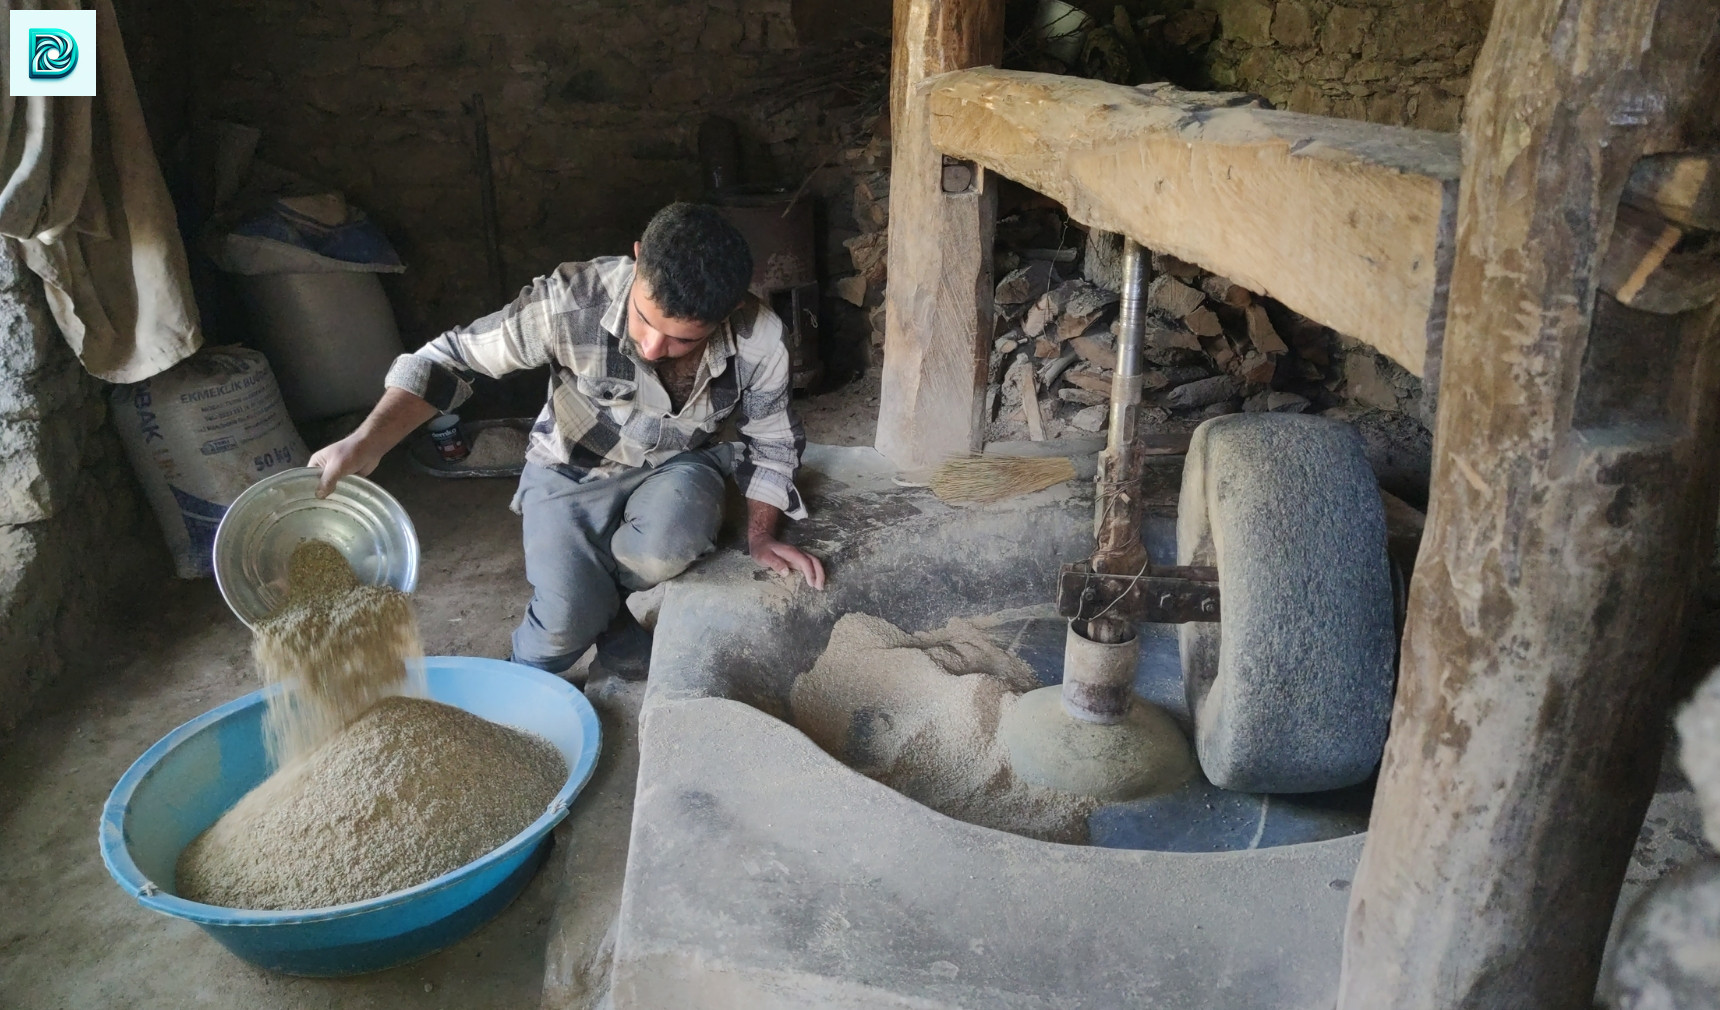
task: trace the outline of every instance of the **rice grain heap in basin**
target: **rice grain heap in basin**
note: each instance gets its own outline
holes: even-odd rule
[[[264,725],[270,754],[281,767],[299,759],[353,721],[383,697],[423,694],[422,650],[417,623],[408,595],[388,586],[362,585],[341,552],[326,542],[311,539],[296,547],[289,562],[288,599],[279,611],[256,625],[252,653],[264,684],[282,688],[271,695]]]
[[[461,463],[466,469],[517,467],[523,465],[530,435],[525,431],[506,426],[495,426],[480,431],[474,439],[469,454]]]
[[[301,760],[283,768],[245,796],[183,852],[177,865],[177,893],[186,899],[233,908],[282,910],[318,908],[370,899],[424,883],[483,856],[520,832],[543,814],[566,780],[567,766],[560,753],[546,741],[425,698],[390,697],[379,702],[354,723]]]

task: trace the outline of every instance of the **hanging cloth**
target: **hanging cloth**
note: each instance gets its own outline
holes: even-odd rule
[[[97,96],[0,96],[0,178],[0,234],[17,240],[27,266],[43,280],[48,303],[62,333],[89,373],[115,383],[137,382],[160,373],[198,350],[202,337],[175,211],[155,158],[111,1],[97,0]],[[13,0],[12,9],[80,10],[71,0]]]

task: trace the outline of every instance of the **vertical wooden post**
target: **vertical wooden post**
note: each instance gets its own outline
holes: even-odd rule
[[[984,172],[951,172],[947,185],[942,157],[930,143],[927,102],[915,86],[932,74],[1000,62],[1003,44],[1003,0],[895,0],[891,88],[892,152],[886,334],[876,447],[902,467],[924,466],[979,447],[992,317],[992,250],[996,196]]]
[[[1347,923],[1340,1010],[1573,1009],[1589,1008],[1610,915],[1655,779],[1689,589],[1716,505],[1720,362],[1714,306],[1661,317],[1623,307],[1596,286],[1626,176],[1641,155],[1713,141],[1684,130],[1714,109],[1703,97],[1719,24],[1710,0],[1517,0],[1496,5],[1490,35],[1477,63],[1463,123],[1464,164],[1429,517],[1411,592],[1400,685],[1372,820]]]

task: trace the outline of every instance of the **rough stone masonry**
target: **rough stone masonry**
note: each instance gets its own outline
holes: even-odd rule
[[[652,212],[667,202],[703,196],[697,135],[706,116],[721,115],[741,123],[748,181],[796,184],[822,155],[823,127],[834,121],[815,96],[797,100],[756,92],[762,80],[804,40],[810,20],[841,26],[883,5],[836,6],[817,0],[676,0],[495,3],[245,0],[209,5],[176,0],[139,0],[129,5],[145,102],[155,112],[156,146],[169,150],[175,137],[160,134],[210,117],[247,123],[262,130],[259,156],[342,192],[381,224],[410,268],[390,294],[409,344],[498,308],[486,274],[471,98],[484,95],[496,188],[501,246],[510,287],[570,260],[626,252]],[[172,123],[175,107],[190,109],[190,123]],[[176,30],[174,11],[195,24]]]
[[[1220,29],[1204,60],[1214,86],[1260,93],[1281,109],[1452,132],[1456,131],[1471,68],[1487,33],[1493,5],[1491,0],[1278,0],[1198,0],[1196,6],[1217,11]]]
[[[0,735],[13,729],[38,689],[64,671],[94,658],[123,603],[116,589],[165,574],[165,559],[116,436],[105,422],[107,408],[98,383],[84,373],[50,317],[39,280],[24,267],[10,243],[0,243]]]

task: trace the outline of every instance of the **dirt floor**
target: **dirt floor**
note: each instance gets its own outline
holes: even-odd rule
[[[826,394],[795,401],[795,408],[805,428],[808,441],[830,445],[845,446],[873,445],[880,392],[880,372],[874,368],[855,381]]]
[[[194,926],[141,909],[111,881],[98,855],[95,827],[104,798],[128,764],[174,726],[256,687],[249,659],[249,633],[226,608],[211,580],[153,588],[150,619],[128,633],[107,669],[51,691],[10,740],[0,741],[0,929],[0,1009],[235,1007],[306,1008],[590,1008],[603,1000],[609,921],[618,898],[633,791],[632,726],[639,686],[610,683],[587,691],[605,717],[605,760],[558,835],[556,854],[519,900],[471,938],[416,964],[353,980],[294,979],[265,973],[239,962]],[[417,600],[428,652],[506,658],[509,637],[527,599],[517,517],[506,509],[514,486],[509,480],[447,480],[418,475],[395,455],[376,478],[400,498],[416,522],[424,558]],[[844,445],[870,444],[877,394],[875,377],[802,405],[811,439]],[[1653,810],[1632,876],[1651,880],[1691,851],[1685,811],[1669,820]]]

